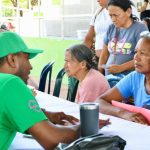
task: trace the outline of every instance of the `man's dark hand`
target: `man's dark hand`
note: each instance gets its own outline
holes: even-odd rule
[[[80,121],[76,118],[70,115],[67,115],[63,112],[49,112],[44,110],[43,112],[44,112],[47,117],[52,123],[56,124],[65,125],[70,124],[74,125],[78,122]]]
[[[108,125],[111,124],[110,119],[104,120],[100,119],[99,122],[99,128],[103,128],[103,127]]]

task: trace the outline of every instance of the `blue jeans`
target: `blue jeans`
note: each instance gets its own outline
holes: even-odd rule
[[[125,78],[125,74],[121,73],[117,73],[119,74],[112,74],[106,75],[106,77],[111,88],[115,86],[124,76]]]

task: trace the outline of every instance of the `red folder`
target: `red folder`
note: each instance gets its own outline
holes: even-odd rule
[[[149,126],[150,124],[150,110],[140,107],[127,104],[116,101],[112,101],[112,105],[123,109],[127,110],[131,112],[140,113],[148,120]]]

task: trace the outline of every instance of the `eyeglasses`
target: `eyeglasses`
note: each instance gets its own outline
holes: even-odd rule
[[[140,33],[140,37],[143,38],[150,38],[150,32],[148,31],[144,31]]]

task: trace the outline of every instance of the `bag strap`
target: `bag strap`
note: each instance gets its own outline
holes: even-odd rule
[[[116,54],[117,56],[116,52],[117,44],[120,31],[120,29],[118,28],[116,28],[115,39],[114,43],[115,41],[114,49],[114,64],[116,64]]]
[[[104,8],[103,7],[100,9],[99,10],[96,14],[94,20],[94,24],[97,17]]]

